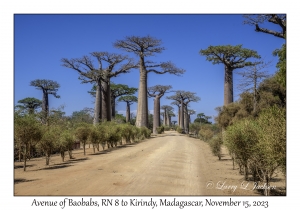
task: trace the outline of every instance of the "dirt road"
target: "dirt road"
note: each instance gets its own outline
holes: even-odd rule
[[[62,163],[58,155],[51,158],[50,166],[45,166],[45,158],[38,158],[28,161],[28,167],[26,172],[23,172],[22,163],[15,163],[15,167],[14,176],[15,176],[14,195],[79,195],[86,196],[109,195],[184,195],[259,195],[251,190],[239,189],[242,179],[237,170],[232,170],[231,161],[225,154],[223,161],[219,161],[217,157],[213,156],[207,144],[201,140],[187,137],[179,134],[173,131],[170,131],[159,137],[148,139],[136,144],[128,145],[114,149],[110,151],[99,152],[94,155],[92,148],[87,149],[87,155],[83,157],[83,150],[78,150],[74,152],[75,159],[69,160],[67,156],[65,162]],[[233,186],[238,186],[235,190]]]

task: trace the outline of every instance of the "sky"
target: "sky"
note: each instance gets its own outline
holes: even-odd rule
[[[190,104],[189,108],[205,115],[213,117],[217,116],[216,107],[223,105],[224,96],[224,68],[222,64],[214,65],[199,54],[200,49],[205,49],[209,46],[224,45],[235,45],[242,44],[243,48],[254,50],[266,61],[272,61],[272,65],[267,69],[270,74],[274,74],[276,70],[277,57],[272,56],[272,52],[283,44],[284,40],[271,35],[255,32],[253,26],[243,24],[244,19],[242,14],[62,14],[14,14],[14,104],[17,105],[18,101],[27,97],[34,97],[42,100],[42,91],[30,86],[30,82],[36,79],[44,79],[53,80],[59,83],[60,87],[58,91],[59,99],[49,95],[49,107],[55,109],[62,106],[67,116],[86,107],[94,108],[93,99],[88,92],[93,84],[81,84],[78,72],[62,66],[61,58],[79,58],[94,52],[106,51],[112,53],[118,53],[129,56],[138,61],[138,56],[113,47],[113,42],[123,39],[127,36],[145,36],[149,35],[162,41],[161,45],[166,50],[148,59],[157,62],[172,61],[177,67],[187,70],[181,77],[169,74],[159,75],[152,73],[148,74],[148,87],[159,85],[171,85],[174,91],[178,90],[191,91],[201,98],[200,102]],[[117,77],[111,79],[112,82],[138,88],[139,82],[139,69],[132,69],[129,74],[121,74]],[[236,87],[241,81],[235,70],[234,77],[234,100],[239,99],[239,93]],[[119,102],[116,107],[118,113],[125,115],[126,103]],[[168,93],[161,100],[161,105],[170,105],[172,101],[165,98],[175,93]],[[153,98],[148,98],[149,111],[153,113]],[[266,27],[276,30],[280,28],[268,23]],[[131,112],[136,112],[137,103],[131,105]],[[177,115],[177,107],[174,105],[175,112]],[[191,120],[195,120],[195,114]],[[176,116],[172,120],[177,120]]]

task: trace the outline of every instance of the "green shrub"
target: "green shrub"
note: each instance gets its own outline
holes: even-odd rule
[[[150,138],[151,136],[151,130],[145,127],[141,127],[140,130],[141,134],[146,138]]]
[[[158,134],[160,134],[164,133],[164,131],[165,127],[163,126],[158,127],[156,129]]]
[[[172,129],[168,126],[164,126],[164,131],[170,131]]]
[[[214,136],[212,136],[214,137],[210,139],[209,142],[210,147],[213,154],[219,158],[220,161],[221,159],[221,147],[223,142],[222,141],[222,135],[220,134]]]
[[[183,129],[179,127],[177,127],[176,131],[181,134],[183,133]]]

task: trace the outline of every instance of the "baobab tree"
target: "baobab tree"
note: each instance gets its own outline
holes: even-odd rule
[[[115,112],[116,103],[116,99],[121,96],[126,95],[131,95],[135,94],[138,89],[133,87],[129,87],[128,85],[122,84],[116,84],[112,82],[111,83],[111,87],[110,85],[111,91],[111,106],[112,110],[111,115],[112,113],[112,118],[115,118],[116,110]],[[94,98],[96,95],[96,86],[94,85],[91,91],[88,91],[88,93],[90,93]]]
[[[57,93],[58,89],[60,86],[56,81],[50,80],[41,79],[37,79],[30,82],[30,86],[33,86],[37,88],[35,89],[42,90],[43,94],[42,106],[43,118],[43,123],[46,123],[48,115],[49,115],[49,100],[48,95],[52,95],[56,98],[60,98],[59,94],[58,96]]]
[[[180,112],[181,106],[181,102],[179,101],[174,101],[170,104],[175,105],[178,107],[178,126],[180,122],[180,116],[181,110]]]
[[[157,53],[161,53],[164,49],[161,45],[161,40],[155,38],[148,35],[143,37],[137,36],[128,36],[123,40],[117,40],[114,44],[115,47],[133,53],[139,57],[140,80],[138,90],[138,103],[136,121],[136,126],[141,127],[143,126],[148,127],[148,108],[147,85],[147,74],[151,72],[158,74],[163,74],[168,73],[176,75],[184,74],[185,70],[177,68],[173,63],[169,62],[164,62],[157,64],[150,61],[146,61],[145,57],[153,56]]]
[[[23,104],[21,105],[17,105],[16,107],[22,110],[26,110],[29,114],[33,114],[34,113],[36,109],[40,108],[42,104],[42,101],[33,97],[29,97],[22,99],[18,101],[19,104]]]
[[[256,63],[245,61],[250,58],[260,58],[256,51],[250,50],[251,49],[242,48],[242,45],[230,46],[232,45],[224,45],[222,46],[210,46],[204,50],[200,50],[200,55],[206,56],[206,60],[210,61],[214,64],[224,64],[225,68],[224,94],[224,105],[226,105],[233,102],[233,70],[240,68],[243,68],[247,66],[251,66]]]
[[[196,96],[195,93],[187,91],[183,91],[179,90],[180,91],[176,91],[174,95],[166,97],[168,99],[176,101],[181,104],[180,113],[180,118],[179,125],[182,130],[185,130],[186,133],[188,133],[189,127],[189,123],[187,113],[188,113],[187,108],[189,103],[192,102],[198,102],[200,99],[200,97]]]
[[[139,100],[138,99],[136,96],[130,95],[126,95],[128,96],[122,96],[117,100],[121,102],[126,102],[126,122],[130,122],[130,105],[131,105]]]
[[[161,109],[165,110],[164,111],[164,125],[169,126],[170,126],[169,115],[170,112],[174,110],[174,109],[173,107],[168,105],[163,105],[165,106],[161,106]]]
[[[93,52],[88,56],[83,56],[82,58],[70,59],[65,58],[61,59],[63,66],[70,68],[77,71],[80,75],[79,79],[82,80],[82,83],[94,83],[96,86],[96,95],[95,106],[94,121],[94,125],[99,122],[100,111],[101,109],[101,114],[102,120],[111,121],[111,97],[110,82],[110,78],[115,77],[122,73],[128,73],[132,68],[136,68],[136,65],[132,59],[125,56],[113,53],[103,52]],[[97,61],[99,66],[100,67],[96,68],[93,63],[92,58],[95,58]],[[115,69],[118,64],[123,64],[116,71]],[[107,65],[105,67],[103,64],[104,61]],[[101,104],[102,110],[100,107]],[[121,63],[125,62],[125,64]]]
[[[163,95],[169,90],[173,87],[172,86],[168,86],[156,85],[157,86],[149,87],[148,90],[148,96],[153,97],[154,97],[154,108],[153,125],[153,134],[157,134],[157,127],[161,126],[160,125],[160,100]]]
[[[273,35],[277,37],[285,39],[286,33],[286,14],[251,14],[253,15],[246,14],[248,15],[243,15],[244,19],[245,17],[244,24],[254,25],[255,27],[255,31],[258,32],[262,32],[264,33]],[[259,24],[264,24],[262,23],[267,22],[272,23],[279,26],[281,29],[281,31],[276,31],[269,29],[260,27]]]

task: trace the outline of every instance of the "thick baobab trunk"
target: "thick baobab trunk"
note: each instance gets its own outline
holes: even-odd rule
[[[178,106],[178,126],[180,126],[180,106]]]
[[[153,134],[157,134],[157,127],[161,126],[160,125],[160,99],[157,95],[154,100],[154,109],[153,124]]]
[[[111,108],[112,112],[111,110],[112,119],[116,118],[115,117],[116,112],[115,109],[116,104],[115,101],[116,99],[113,95],[111,98]]]
[[[43,89],[43,98],[42,103],[43,119],[43,123],[46,124],[47,122],[47,120],[49,112],[49,106],[48,95],[47,91]]]
[[[142,126],[148,127],[148,114],[147,87],[147,72],[145,68],[144,59],[145,58],[140,58],[140,78],[138,96],[137,114],[136,119],[136,126],[139,127],[144,127]]]
[[[166,126],[170,126],[169,119],[169,112],[166,108],[165,111],[165,116]]]
[[[102,99],[102,119],[104,120],[111,121],[111,101],[110,86],[110,82],[108,77],[107,79],[106,77],[105,82],[103,82]]]
[[[99,80],[96,87],[96,95],[95,102],[94,115],[94,119],[93,123],[95,126],[98,122],[99,123],[101,116],[101,102],[102,98],[101,87],[101,81]]]
[[[183,131],[184,129],[184,107],[183,100],[181,101],[180,116],[180,127]]]
[[[186,134],[190,133],[189,132],[189,123],[188,112],[187,105],[184,105],[184,129]]]
[[[230,67],[225,66],[225,73],[224,90],[224,105],[227,105],[233,102],[233,69],[229,68]]]
[[[126,110],[126,122],[130,122],[130,104],[127,100],[126,105],[127,103]]]

